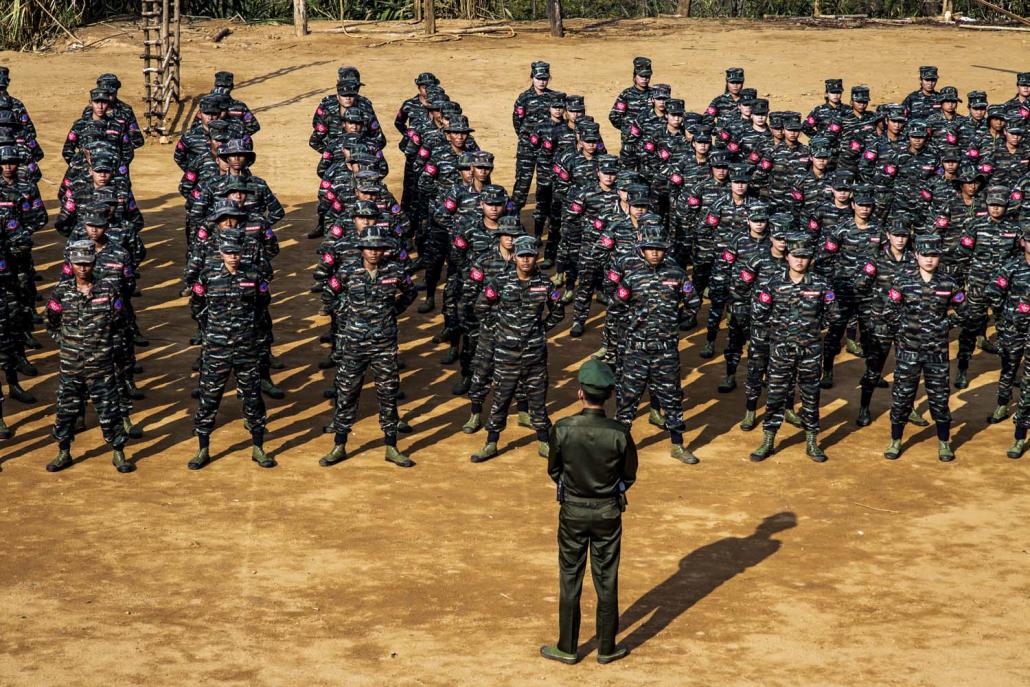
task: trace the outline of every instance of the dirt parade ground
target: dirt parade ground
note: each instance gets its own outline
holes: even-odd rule
[[[953,393],[955,463],[938,463],[934,427],[908,429],[900,461],[887,462],[889,391],[875,393],[871,427],[854,426],[863,361],[843,352],[832,391],[822,391],[822,443],[831,460],[819,466],[805,456],[803,432],[784,425],[777,454],[760,465],[747,460],[762,433],[739,431],[744,393],[716,394],[724,361],[699,359],[703,328],[681,341],[688,445],[702,461],[690,467],[668,457],[668,436],[647,423],[645,406],[634,427],[642,464],[625,516],[620,599],[622,640],[634,653],[616,665],[597,666],[592,648],[594,594],[586,578],[580,665],[571,668],[539,659],[538,647],[557,638],[556,497],[531,431],[509,422],[497,459],[474,466],[468,456],[486,437],[459,433],[468,402],[450,394],[457,367],[439,364],[446,346],[432,343],[441,315],[402,315],[402,416],[415,428],[399,444],[419,465],[406,471],[384,462],[373,388],[366,385],[348,461],[326,470],[316,463],[333,442],[322,430],[331,413],[322,393],[332,377],[315,365],[328,351],[317,339],[328,323],[309,287],[317,242],[304,238],[315,220],[316,153],[307,146],[312,110],[334,84],[338,65],[357,64],[389,137],[390,187],[399,195],[403,165],[391,119],[421,71],[433,71],[468,114],[480,146],[497,154],[496,181],[511,189],[515,145],[510,109],[534,59],[550,61],[555,88],[583,95],[610,145],[619,141],[606,116],[616,93],[629,84],[635,54],[654,59],[654,82],[665,82],[697,112],[721,91],[724,68],[739,65],[773,108],[806,111],[821,101],[824,77],[870,85],[873,102],[898,101],[917,86],[918,64],[938,64],[943,85],[986,90],[994,103],[1012,97],[1014,73],[1030,67],[1028,34],[967,32],[926,27],[827,30],[721,22],[620,22],[554,42],[543,33],[369,47],[382,37],[321,33],[295,40],[291,27],[235,27],[220,45],[207,39],[222,23],[200,23],[183,32],[184,93],[196,97],[209,90],[216,69],[235,71],[238,97],[260,118],[255,169],[287,207],[274,283],[275,352],[287,366],[273,375],[287,398],[270,402],[266,448],[280,463],[273,471],[252,464],[238,400],[228,393],[212,441],[213,464],[198,473],[185,469],[193,450],[194,326],[180,291],[184,250],[182,201],[171,146],[149,141],[132,164],[133,189],[146,220],[139,320],[151,347],[140,350],[142,400],[133,412],[146,434],[125,450],[139,470],[129,476],[115,473],[93,412],[73,447],[76,465],[56,475],[43,471],[57,449],[51,434],[57,371],[55,344],[39,329],[44,348],[31,356],[41,375],[24,383],[41,401],[29,407],[8,399],[5,410],[16,437],[0,444],[0,685],[34,685],[1027,685],[1026,629],[1030,611],[1030,459],[1006,459],[1013,424],[987,425],[994,404],[999,358],[980,352],[972,360],[970,388]],[[61,145],[98,73],[117,72],[142,122],[141,35],[129,32],[77,53],[0,54],[12,73],[11,93],[26,102],[46,152],[40,188],[53,218],[62,173]],[[568,337],[569,319],[551,335],[549,409],[553,420],[576,412],[574,370],[601,342],[596,316],[581,340]],[[64,240],[50,227],[35,236],[42,294],[53,288]],[[110,25],[79,31],[86,43],[116,32]],[[917,409],[929,418],[921,391]]]

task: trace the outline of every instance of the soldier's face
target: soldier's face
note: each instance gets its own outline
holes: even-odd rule
[[[925,146],[926,140],[926,136],[918,136],[910,135],[909,138],[910,144],[913,150],[919,151]]]
[[[744,86],[743,82],[727,82],[726,87],[728,92],[732,95],[738,95]]]
[[[450,132],[446,133],[446,137],[453,147],[460,149],[464,147],[468,137],[468,134],[464,132]]]
[[[424,100],[427,96],[427,85],[418,85],[417,88],[419,97]]]
[[[18,166],[18,162],[5,162],[0,164],[0,173],[6,178],[13,178],[17,172]]]
[[[988,123],[991,129],[996,132],[1001,132],[1005,125],[1004,119],[1000,117],[990,117]]]
[[[532,273],[535,269],[537,261],[537,255],[533,254],[529,254],[525,255],[519,255],[515,257],[515,260],[517,269],[521,275],[527,275]]]
[[[629,213],[634,219],[638,219],[647,212],[648,208],[646,205],[630,205]]]
[[[959,167],[959,161],[948,160],[950,161],[943,161],[942,164],[944,171],[949,175],[954,175]]]
[[[799,130],[785,129],[784,132],[784,137],[788,142],[793,143],[797,142],[799,138],[801,132]]]
[[[742,119],[747,119],[751,117],[751,113],[752,105],[740,105],[738,109]]]
[[[920,79],[920,84],[921,90],[925,93],[931,93],[934,89],[936,85],[937,81],[936,79]]]
[[[382,248],[362,248],[361,252],[364,260],[369,264],[375,266],[381,263],[381,262],[386,251]]]
[[[767,220],[749,220],[748,221],[750,233],[756,237],[760,237],[766,233],[767,225]]]
[[[872,213],[873,209],[873,205],[862,203],[864,204],[853,204],[854,213],[860,220],[868,220]]]
[[[584,141],[582,145],[584,151],[592,155],[596,153],[597,147],[597,141]]]
[[[903,121],[893,119],[889,119],[887,122],[888,131],[891,133],[896,135],[900,133],[904,125]]]
[[[786,241],[781,237],[771,237],[771,243],[773,250],[780,254],[784,253],[786,249]]]
[[[983,120],[986,115],[986,108],[979,107],[971,107],[969,110],[969,114],[972,119],[979,122]]]
[[[849,190],[842,190],[834,189],[833,193],[835,201],[838,205],[844,205],[850,203],[852,192]]]
[[[888,232],[888,239],[892,248],[898,252],[902,252],[905,248],[908,241],[908,236],[898,236]]]
[[[477,180],[481,182],[488,181],[491,175],[492,168],[488,167],[473,167],[471,171],[472,171],[472,176]]]
[[[111,172],[103,171],[95,171],[94,169],[91,173],[95,186],[102,187],[108,184],[112,176]]]
[[[694,146],[696,153],[702,156],[706,156],[710,150],[711,146],[710,141],[703,139],[695,139]]]
[[[855,111],[860,113],[864,113],[868,108],[868,102],[852,101],[852,106]]]
[[[565,116],[567,122],[573,123],[584,113],[580,112],[566,111]]]
[[[656,98],[653,102],[655,111],[660,114],[665,113],[666,99],[662,98]]]
[[[721,183],[728,177],[728,167],[712,167],[711,170],[713,178],[717,181]]]
[[[787,253],[787,261],[789,269],[796,273],[803,273],[807,271],[811,262],[811,258],[805,257],[800,257]]]
[[[498,239],[499,244],[504,250],[508,251],[512,250],[514,241],[514,237],[507,235],[501,234]]]
[[[564,115],[565,111],[564,107],[553,105],[549,107],[549,112],[550,116],[553,121],[557,121],[561,119]]]
[[[110,108],[110,103],[106,101],[91,101],[92,110],[94,116],[100,118],[106,115]]]
[[[684,118],[682,115],[669,114],[667,117],[667,121],[669,125],[674,129],[678,129],[682,126]]]
[[[348,108],[353,106],[356,101],[356,97],[352,95],[347,96],[343,96],[337,95],[338,101],[341,108]]]
[[[641,253],[650,266],[656,266],[661,263],[665,255],[665,250],[654,248],[642,248]]]
[[[533,87],[536,91],[541,92],[546,89],[549,83],[549,78],[533,77],[532,80]]]
[[[239,266],[241,261],[241,257],[239,253],[228,253],[220,252],[220,255],[226,267],[231,271],[235,271]]]
[[[80,280],[87,280],[92,276],[94,269],[94,265],[91,263],[74,263],[72,266],[73,272],[76,278]]]
[[[1005,135],[1006,139],[1006,143],[1014,147],[1019,146],[1023,140],[1024,136],[1022,133],[1017,134],[1006,131]]]
[[[616,176],[615,174],[611,174],[599,172],[598,177],[600,185],[606,188],[610,188],[615,182]]]
[[[936,255],[923,255],[916,252],[916,257],[917,263],[920,269],[926,272],[934,272],[938,267],[940,260],[940,256]]]
[[[751,119],[753,124],[758,127],[761,128],[765,126],[767,121],[767,115],[761,114],[752,114]]]
[[[646,89],[649,85],[650,79],[652,77],[638,74],[634,76],[634,84],[638,89],[642,90]]]
[[[1007,205],[1001,205],[989,204],[987,207],[988,215],[993,219],[1000,220],[1005,214],[1007,209]]]
[[[363,229],[375,224],[375,218],[357,216],[353,218],[353,221],[356,231],[360,233]]]
[[[363,129],[363,123],[359,122],[354,122],[346,121],[343,125],[345,133],[360,133]]]
[[[245,204],[246,199],[247,195],[246,192],[240,191],[231,191],[226,196],[227,199],[235,202],[241,206]]]
[[[975,181],[971,181],[967,182],[961,182],[962,191],[966,196],[970,197],[974,196],[978,193],[979,189],[979,182]]]
[[[827,98],[828,102],[834,105],[838,105],[842,99],[842,93],[833,93],[827,92]]]
[[[229,168],[235,171],[243,169],[246,163],[246,157],[243,155],[230,155],[226,157],[226,162]]]
[[[1023,98],[1030,98],[1030,85],[1017,85],[1017,91],[1018,95]]]
[[[100,226],[95,226],[87,224],[85,227],[85,231],[87,238],[95,243],[103,238],[106,232],[106,227]]]
[[[743,196],[747,193],[749,185],[747,182],[736,181],[732,181],[730,185],[731,187],[731,192],[736,196]]]
[[[464,169],[458,169],[459,173],[464,184],[465,183],[469,183],[475,176],[472,168]]]
[[[491,221],[497,221],[503,213],[505,207],[502,203],[498,205],[494,204],[481,203],[481,206],[484,216]]]
[[[957,108],[957,101],[942,101],[941,106],[942,111],[950,114],[955,112]]]
[[[830,159],[826,157],[816,157],[812,156],[811,160],[813,168],[819,171],[824,171],[827,169]]]

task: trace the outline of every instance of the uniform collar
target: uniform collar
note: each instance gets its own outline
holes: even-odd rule
[[[591,408],[584,408],[580,411],[579,415],[595,416],[606,417],[605,409],[601,408],[599,409]]]

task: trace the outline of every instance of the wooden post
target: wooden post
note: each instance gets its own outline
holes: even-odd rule
[[[813,16],[818,17],[822,15],[821,11],[820,0],[814,0],[813,9]]]
[[[423,15],[424,13],[425,31],[426,35],[432,35],[436,34],[435,11],[434,0],[424,0],[425,3]]]
[[[691,0],[678,0],[677,5],[677,14],[681,17],[685,18],[690,16]]]
[[[306,0],[293,0],[293,13],[295,29],[295,34],[298,38],[305,36],[308,32],[308,25],[306,4]]]
[[[414,20],[420,23],[423,19],[423,0],[413,0],[413,8]]]
[[[560,38],[564,38],[564,32],[561,8],[561,0],[547,0],[547,6],[548,18],[550,26],[550,32],[553,37]]]

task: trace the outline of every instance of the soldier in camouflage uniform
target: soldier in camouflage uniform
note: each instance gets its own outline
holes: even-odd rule
[[[134,156],[134,149],[127,124],[112,114],[112,108],[115,98],[112,92],[106,89],[97,88],[90,91],[90,106],[84,115],[75,121],[66,138],[62,151],[63,158],[71,166],[82,163],[85,155],[85,144],[94,140],[108,140],[114,148],[121,163],[126,166],[130,163]]]
[[[780,427],[793,385],[797,384],[802,398],[800,416],[806,437],[806,453],[815,462],[826,462],[827,456],[817,444],[819,425],[819,382],[823,343],[822,331],[825,325],[832,325],[839,316],[835,294],[826,279],[810,269],[815,253],[811,239],[805,235],[793,235],[787,240],[787,270],[776,274],[755,290],[752,315],[754,322],[778,334],[770,343],[768,378],[769,390],[764,426],[763,443],[750,455],[751,461],[762,461],[773,453],[776,434]]]
[[[17,119],[23,127],[28,138],[34,141],[36,138],[36,131],[33,123],[22,101],[10,95],[8,90],[10,83],[10,71],[8,67],[4,66],[0,66],[0,100],[6,101],[6,107],[13,111]]]
[[[428,118],[428,87],[440,85],[439,79],[430,72],[423,72],[416,77],[415,82],[418,93],[404,101],[400,107],[395,118],[395,127],[403,137],[399,144],[401,151],[405,153],[405,161],[401,202],[403,209],[408,212],[412,211],[417,178],[413,163],[418,146],[409,147],[406,143],[410,142],[412,137],[420,137],[415,128],[416,124],[422,127]]]
[[[531,236],[521,236],[513,242],[516,269],[499,272],[485,285],[477,303],[480,321],[495,321],[493,396],[490,413],[486,423],[487,441],[483,448],[471,454],[471,462],[485,462],[498,454],[497,443],[506,424],[509,407],[519,385],[525,388],[531,425],[536,432],[539,456],[548,456],[548,436],[551,425],[546,406],[548,384],[547,363],[547,332],[557,326],[564,317],[564,306],[560,300],[561,294],[537,268],[538,240]]]
[[[252,458],[261,468],[273,468],[278,463],[262,449],[266,424],[265,404],[261,394],[259,367],[260,345],[257,328],[258,298],[270,288],[256,271],[244,268],[241,257],[243,247],[237,237],[224,231],[219,238],[218,250],[221,258],[221,266],[205,268],[191,290],[190,306],[203,331],[203,344],[199,386],[199,401],[194,420],[194,430],[198,437],[198,450],[186,466],[192,470],[202,469],[210,461],[209,441],[230,373],[234,374],[239,395],[242,400],[244,417],[252,438]]]
[[[978,339],[982,342],[986,332],[989,302],[986,289],[1001,267],[1017,254],[1020,232],[1014,221],[1006,216],[1010,190],[1004,187],[996,186],[988,189],[986,199],[988,215],[972,221],[961,234],[957,248],[968,263],[966,290],[968,297],[959,337],[958,368],[955,380],[955,387],[961,389],[968,387],[968,365]]]
[[[122,301],[113,286],[94,277],[93,267],[96,253],[91,242],[76,242],[70,247],[68,257],[74,272],[74,279],[57,284],[46,306],[47,328],[60,347],[59,358],[60,363],[54,436],[59,442],[59,455],[45,467],[48,472],[57,472],[72,465],[70,449],[74,434],[74,425],[82,405],[88,396],[97,413],[104,438],[113,450],[112,462],[119,473],[132,472],[136,466],[126,460],[123,451],[126,438],[122,421],[115,367],[115,339],[122,311]]]
[[[870,403],[876,388],[886,387],[886,383],[882,381],[882,375],[892,342],[880,339],[875,334],[878,324],[883,321],[887,294],[894,281],[904,272],[914,270],[916,265],[909,243],[912,231],[907,220],[897,216],[887,228],[885,240],[869,255],[854,279],[854,288],[859,297],[860,319],[871,324],[863,344],[865,355],[865,371],[860,381],[860,406],[855,423],[860,427],[871,425]],[[913,411],[908,422],[922,426],[929,424]]]
[[[841,79],[825,79],[825,90],[824,103],[817,106],[811,111],[805,120],[804,131],[809,137],[825,132],[834,122],[839,122],[845,109],[842,103],[843,84]]]
[[[245,103],[232,96],[232,92],[235,87],[234,74],[228,71],[217,71],[214,76],[214,83],[211,93],[224,96],[227,100],[226,117],[230,121],[238,123],[247,136],[252,136],[260,130],[260,125],[255,115]]]
[[[632,165],[632,151],[630,131],[632,125],[640,114],[648,108],[651,102],[651,94],[650,81],[652,74],[652,63],[650,59],[645,57],[635,57],[633,61],[633,85],[623,90],[617,97],[609,113],[609,120],[612,125],[621,132],[621,144],[620,160],[625,168],[634,169]]]
[[[118,97],[118,91],[123,87],[118,77],[112,73],[103,73],[96,80],[96,87],[110,92],[112,96],[111,111],[111,116],[120,122],[127,131],[133,148],[137,149],[143,147],[145,141],[133,109],[130,105]],[[82,116],[86,117],[90,115],[90,109],[88,105],[83,111]]]
[[[520,212],[526,203],[537,161],[538,150],[531,140],[537,126],[550,118],[549,109],[552,91],[548,87],[551,77],[548,62],[536,61],[531,64],[531,86],[517,96],[513,107],[512,122],[518,142],[515,164],[515,180],[512,192],[512,198],[516,211]]]
[[[937,235],[922,235],[915,238],[915,256],[918,269],[899,272],[887,294],[882,321],[877,329],[877,335],[887,346],[892,339],[896,348],[891,413],[891,441],[884,453],[885,458],[893,460],[900,456],[904,426],[912,411],[920,376],[925,384],[932,418],[936,424],[938,440],[938,458],[943,462],[954,460],[955,455],[950,445],[949,372],[948,333],[954,319],[961,319],[965,295],[961,287],[949,275],[937,270],[944,244]]]
[[[637,250],[617,260],[608,273],[608,280],[615,284],[614,298],[624,306],[626,321],[619,338],[619,362],[616,385],[616,419],[629,429],[635,417],[640,400],[645,390],[649,391],[653,402],[664,414],[664,426],[669,432],[672,445],[670,456],[687,464],[697,464],[699,460],[683,443],[682,390],[679,351],[679,324],[681,320],[694,318],[702,302],[683,269],[667,256],[670,246],[660,226],[646,226],[636,244]]]
[[[357,406],[366,370],[371,368],[379,404],[379,423],[386,442],[385,459],[401,467],[412,467],[416,463],[397,449],[398,416],[397,399],[399,389],[397,317],[415,300],[415,290],[410,276],[400,262],[385,259],[387,251],[395,248],[392,240],[378,225],[363,229],[357,241],[360,254],[338,264],[334,274],[328,281],[322,301],[334,312],[336,345],[334,355],[338,366],[334,383],[336,391],[335,409],[330,429],[335,435],[333,449],[319,460],[320,465],[327,467],[346,459],[346,440],[357,418]]]
[[[1001,366],[997,395],[997,407],[988,419],[988,423],[999,423],[1008,417],[1013,385],[1023,363],[1025,344],[1030,327],[1030,241],[1030,218],[1022,220],[1021,235],[1022,252],[1005,263],[986,287],[986,296],[996,319]]]
[[[910,119],[927,119],[938,107],[936,86],[938,79],[938,70],[936,66],[920,66],[919,71],[920,88],[906,96],[902,103]]]
[[[173,159],[183,172],[187,172],[196,157],[210,147],[211,137],[209,128],[212,122],[224,120],[228,100],[224,95],[210,94],[202,97],[198,107],[198,113],[195,120],[187,131],[183,133],[176,145],[173,154]]]
[[[737,110],[745,80],[744,69],[737,67],[726,68],[726,76],[724,92],[712,100],[705,112],[705,120],[710,126],[725,118]]]

